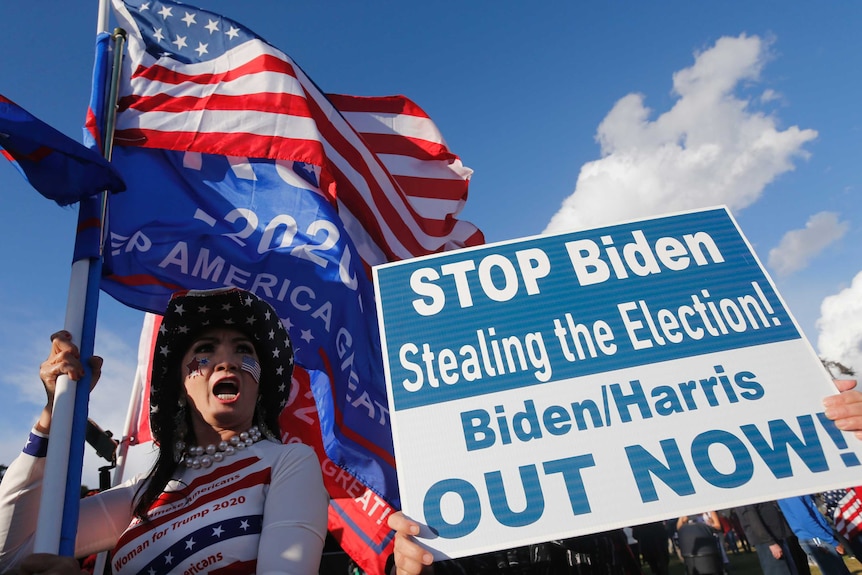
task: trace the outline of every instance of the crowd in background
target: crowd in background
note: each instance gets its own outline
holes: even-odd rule
[[[612,531],[515,548],[461,559],[434,563],[434,573],[438,575],[552,575],[561,574],[594,575],[668,575],[672,555],[685,566],[686,575],[733,575],[731,555],[755,552],[764,575],[811,575],[810,565],[816,565],[822,575],[850,575],[843,557],[862,557],[862,533],[852,529],[853,499],[862,505],[856,489],[843,489],[830,492],[771,501],[649,523]],[[361,571],[352,563],[348,569],[349,575],[361,575]]]

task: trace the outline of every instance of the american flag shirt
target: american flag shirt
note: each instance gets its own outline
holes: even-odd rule
[[[172,575],[263,573],[287,572],[317,574],[326,531],[328,496],[323,486],[319,463],[312,449],[302,444],[283,445],[267,441],[261,441],[206,469],[182,469],[149,510],[149,520],[144,522],[132,517],[135,496],[144,479],[140,476],[112,489],[82,500],[75,556],[83,556],[114,548],[109,561],[114,574]],[[44,439],[31,435],[31,442],[8,469],[0,488],[0,572],[10,568],[32,551],[44,466]]]

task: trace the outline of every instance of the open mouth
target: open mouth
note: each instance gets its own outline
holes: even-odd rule
[[[213,393],[220,401],[233,401],[238,397],[239,393],[238,385],[234,382],[229,380],[225,380],[217,383],[213,389]]]

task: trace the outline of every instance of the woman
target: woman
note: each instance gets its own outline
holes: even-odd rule
[[[179,293],[171,299],[156,340],[152,371],[150,421],[159,456],[150,473],[82,501],[75,556],[110,550],[113,573],[201,573],[217,571],[236,573],[317,573],[326,530],[328,498],[323,486],[319,463],[312,449],[302,444],[281,445],[277,419],[289,393],[293,360],[291,342],[275,311],[265,301],[248,292],[233,288]],[[0,487],[0,573],[19,564],[23,569],[52,560],[50,556],[30,556],[37,512],[56,378],[63,373],[77,380],[83,373],[78,353],[67,332],[52,336],[52,352],[39,371],[49,399],[23,453],[9,468]],[[94,382],[102,362],[94,358]]]
[[[417,543],[414,538],[420,531],[420,525],[399,512],[389,517],[389,526],[396,531],[394,548],[395,552],[395,575],[417,575],[421,573],[433,573],[433,555]],[[840,393],[827,397],[823,401],[826,416],[834,421],[839,429],[853,433],[862,441],[862,391],[856,390],[856,380],[833,380]]]

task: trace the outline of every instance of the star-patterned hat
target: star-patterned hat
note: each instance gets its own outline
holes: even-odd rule
[[[265,412],[265,423],[274,431],[278,430],[277,419],[289,396],[294,362],[292,345],[288,333],[272,306],[255,294],[236,288],[231,287],[209,290],[191,290],[174,293],[164,314],[156,340],[152,365],[150,402],[151,406],[150,421],[155,440],[160,443],[165,426],[175,425],[173,419],[174,407],[179,399],[182,379],[179,364],[195,337],[205,330],[221,327],[228,327],[242,332],[253,342],[260,364],[260,404]]]

